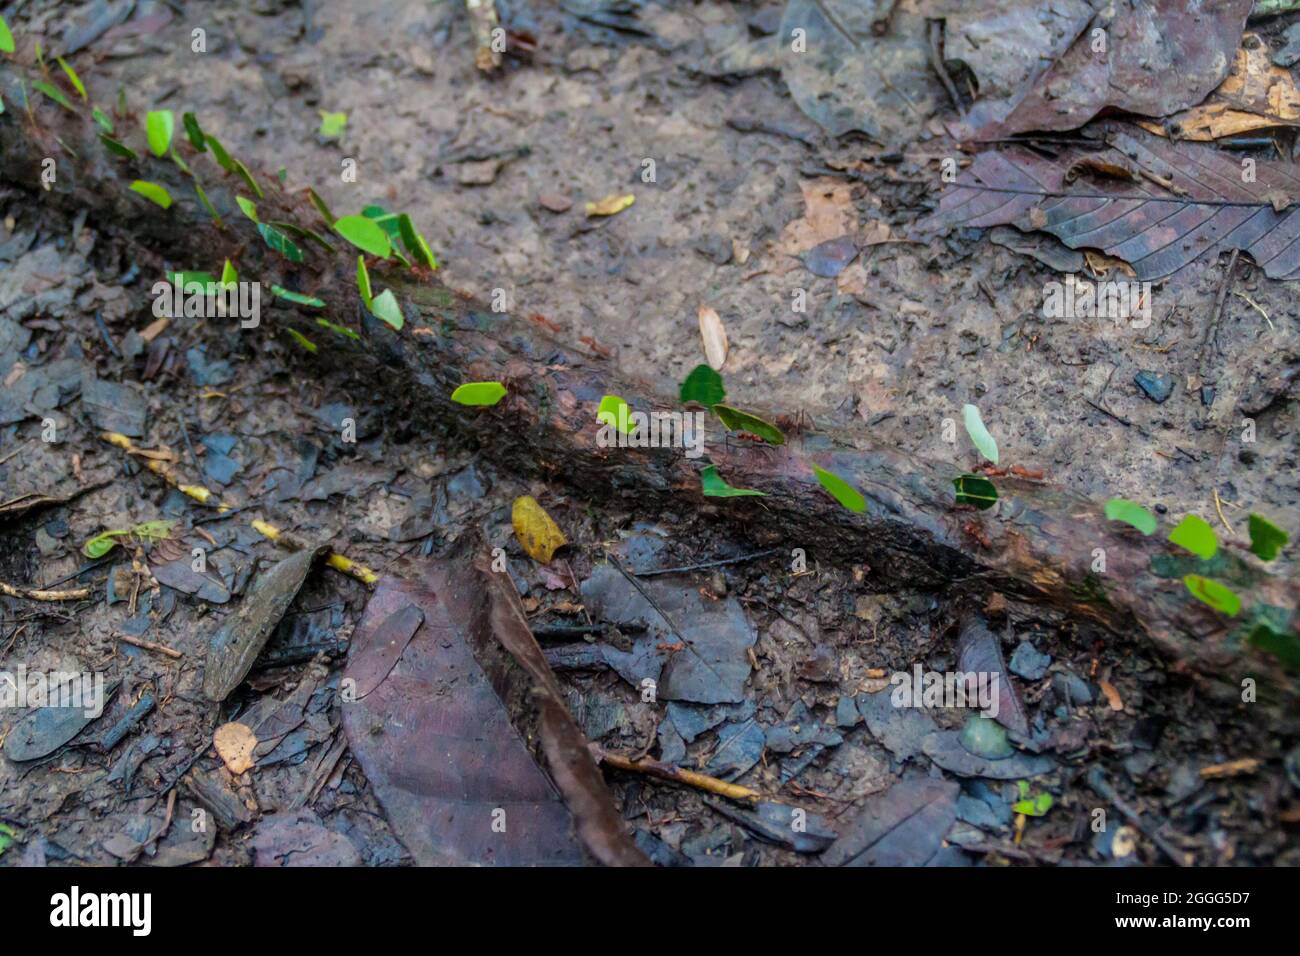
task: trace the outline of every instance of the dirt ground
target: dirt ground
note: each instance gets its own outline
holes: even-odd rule
[[[1011,460],[1089,497],[1129,496],[1169,513],[1214,516],[1214,491],[1234,525],[1261,509],[1293,529],[1300,514],[1296,388],[1300,335],[1294,284],[1270,281],[1243,264],[1210,352],[1203,343],[1227,261],[1210,257],[1155,290],[1151,327],[1041,316],[1044,288],[1058,273],[975,232],[913,242],[908,227],[938,194],[940,160],[957,152],[937,114],[901,152],[854,137],[833,141],[799,110],[776,72],[736,68],[737,51],[774,31],[783,3],[634,3],[636,30],[603,28],[571,12],[600,4],[498,4],[506,20],[537,35],[537,51],[483,77],[459,3],[266,3],[139,5],[147,30],[99,39],[74,60],[95,99],[194,112],[232,151],[285,169],[287,186],[313,185],[335,210],[377,203],[408,210],[423,229],[451,286],[559,324],[566,341],[596,340],[625,368],[670,390],[702,359],[696,309],[715,308],[731,340],[725,380],[736,401],[800,410],[924,457],[967,464],[970,448],[944,441],[944,422],[975,401]],[[366,866],[411,863],[358,765],[340,745],[336,664],[368,598],[365,586],[332,571],[313,574],[250,681],[221,708],[202,700],[200,666],[214,621],[236,609],[257,562],[283,554],[249,526],[247,512],[211,516],[94,436],[102,423],[85,401],[86,377],[129,385],[143,400],[140,446],[172,448],[185,472],[306,537],[332,543],[379,571],[443,550],[475,528],[507,550],[535,626],[578,625],[580,595],[523,556],[510,533],[510,501],[533,493],[569,534],[575,579],[587,583],[602,549],[616,545],[653,568],[686,565],[753,552],[721,523],[693,514],[640,514],[524,483],[485,465],[457,441],[415,434],[366,401],[373,387],[342,372],[316,375],[277,344],[256,347],[177,325],[162,346],[142,342],[151,278],[92,224],[63,222],[26,197],[0,195],[0,376],[20,354],[56,396],[59,443],[42,443],[39,418],[0,414],[0,501],[32,493],[73,497],[0,525],[0,580],[41,586],[112,579],[126,590],[69,605],[0,598],[0,670],[102,670],[122,684],[108,714],[69,747],[29,764],[0,760],[0,818],[20,835],[0,863],[251,864],[266,814],[307,809]],[[565,640],[547,642],[577,719],[590,738],[614,751],[662,753],[807,808],[832,826],[903,777],[964,780],[956,822],[938,865],[1159,864],[1186,853],[1197,864],[1296,865],[1300,762],[1292,729],[1269,726],[1248,706],[1213,706],[1141,644],[1118,640],[1034,607],[984,596],[1030,714],[1032,750],[1053,762],[1033,783],[1055,799],[1046,816],[1014,819],[1015,782],[960,778],[917,750],[911,728],[866,713],[884,672],[951,664],[958,608],[944,594],[873,587],[870,555],[819,562],[790,586],[779,555],[672,578],[737,607],[754,640],[745,704],[646,703],[613,668],[560,666]],[[770,844],[697,792],[610,772],[617,804],[654,861],[674,865],[816,864],[817,856]],[[140,588],[120,550],[87,572],[80,544],[101,530],[184,515],[194,522],[185,544],[206,541],[225,602],[187,594],[202,582]],[[306,687],[298,726],[250,772],[235,777],[211,751],[213,729],[271,696],[289,699]],[[813,276],[794,255],[820,216],[887,236],[836,279]],[[30,0],[2,12],[53,51],[93,5]],[[157,706],[112,747],[98,740],[126,707],[152,694]],[[584,217],[582,203],[625,191],[637,197],[631,209],[601,220]],[[1173,376],[1173,396],[1157,405],[1133,383],[1142,369]],[[204,833],[176,825],[154,836],[165,812],[183,821],[203,807],[219,819]],[[349,113],[341,142],[321,141],[319,109]],[[1090,830],[1094,808],[1120,806],[1126,832]],[[572,197],[573,209],[555,214],[537,202],[544,193]],[[175,649],[177,658],[121,641],[122,634]],[[357,444],[337,439],[344,417],[358,421]],[[191,52],[192,28],[206,29],[207,54]],[[22,714],[0,711],[0,739]],[[1257,441],[1240,441],[1244,418],[1254,419]],[[961,728],[955,715],[936,713],[940,728]]]

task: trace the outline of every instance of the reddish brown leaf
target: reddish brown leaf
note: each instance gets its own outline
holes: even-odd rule
[[[988,103],[976,103],[975,118],[1006,113],[969,132],[978,140],[991,140],[1033,130],[1067,130],[1079,128],[1107,108],[1153,117],[1165,116],[1201,102],[1222,83],[1231,68],[1253,0],[1221,0],[1211,5],[1198,0],[1114,0],[1081,26],[1071,46],[1044,71],[1034,73],[1002,109],[988,109]],[[1037,17],[1041,3],[1024,3],[1023,17]]]
[[[607,864],[638,864],[646,861],[628,837],[599,772],[528,627],[509,578],[474,565],[466,555],[412,566],[411,581],[384,577],[370,601],[354,639],[345,677],[367,682],[384,673],[368,696],[343,703],[343,721],[349,744],[373,786],[397,835],[420,864],[576,865],[592,857]],[[413,629],[394,662],[393,648]],[[423,625],[412,629],[416,610],[423,615]],[[540,742],[540,752],[530,751],[529,740]]]
[[[1095,248],[1131,264],[1139,281],[1156,280],[1178,271],[1208,252],[1235,249],[1248,253],[1268,277],[1285,280],[1300,277],[1300,215],[1291,198],[1300,195],[1300,177],[1289,164],[1260,160],[1251,168],[1226,152],[1196,144],[1167,141],[1125,126],[1106,129],[1107,150],[1094,157],[1095,162],[1136,167],[1142,178],[1135,183],[1085,173],[1067,185],[1066,176],[1085,153],[1072,147],[1051,160],[1021,147],[981,153],[942,196],[937,211],[920,225],[923,230],[1012,224],[1024,231],[1041,229],[1055,235],[1071,248]]]

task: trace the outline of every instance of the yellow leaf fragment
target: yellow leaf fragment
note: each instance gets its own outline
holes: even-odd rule
[[[630,194],[611,194],[595,202],[589,201],[585,203],[585,210],[588,217],[615,215],[631,206],[635,201],[635,195]]]
[[[259,741],[248,726],[233,721],[218,727],[214,734],[214,746],[218,754],[232,774],[239,775],[252,768],[255,762],[252,755]]]
[[[512,524],[517,539],[526,553],[535,560],[544,564],[550,562],[556,550],[568,543],[563,533],[542,506],[532,496],[522,496],[515,499],[512,509]]]

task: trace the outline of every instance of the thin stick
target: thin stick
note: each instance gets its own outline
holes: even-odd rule
[[[649,577],[666,574],[692,572],[693,571],[742,563],[765,557],[777,553],[780,549],[773,548],[764,551],[738,557],[705,562],[686,566],[648,570],[634,573],[635,577]]]
[[[641,773],[671,782],[678,783],[735,800],[752,803],[763,799],[763,794],[743,786],[726,782],[704,774],[682,769],[664,762],[647,758],[635,759],[602,750],[599,754],[600,761],[620,770]]]
[[[1235,531],[1226,519],[1222,507],[1220,498],[1216,487],[1213,491],[1213,499],[1217,514],[1221,522],[1231,535],[1235,536]]]
[[[1206,351],[1212,339],[1217,349],[1217,329],[1221,319],[1227,295],[1233,281],[1236,266],[1240,250],[1234,249],[1231,256],[1217,295],[1214,311],[1201,344],[1201,369],[1203,373],[1206,361]]]
[[[181,652],[169,647],[153,642],[125,635],[118,635],[118,640],[131,645],[159,653],[174,659],[180,659],[184,656]]]
[[[64,590],[54,590],[21,588],[0,581],[0,593],[12,597],[40,601],[48,601],[53,602],[69,600],[79,600],[89,598],[92,590],[88,587]]]

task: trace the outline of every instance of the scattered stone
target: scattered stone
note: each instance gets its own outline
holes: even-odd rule
[[[538,204],[549,211],[557,214],[561,214],[569,210],[573,204],[573,199],[563,194],[555,193],[543,193],[538,196]]]
[[[1010,660],[1010,668],[1013,673],[1027,680],[1038,680],[1044,677],[1052,660],[1051,656],[1040,652],[1027,640],[1022,640],[1013,653]]]
[[[1141,370],[1134,378],[1135,383],[1147,397],[1158,404],[1164,403],[1172,393],[1174,385],[1173,377],[1169,375],[1163,375],[1150,370]]]
[[[858,710],[854,699],[848,695],[844,695],[839,698],[836,708],[836,725],[842,728],[852,728],[862,721],[862,717]]]

